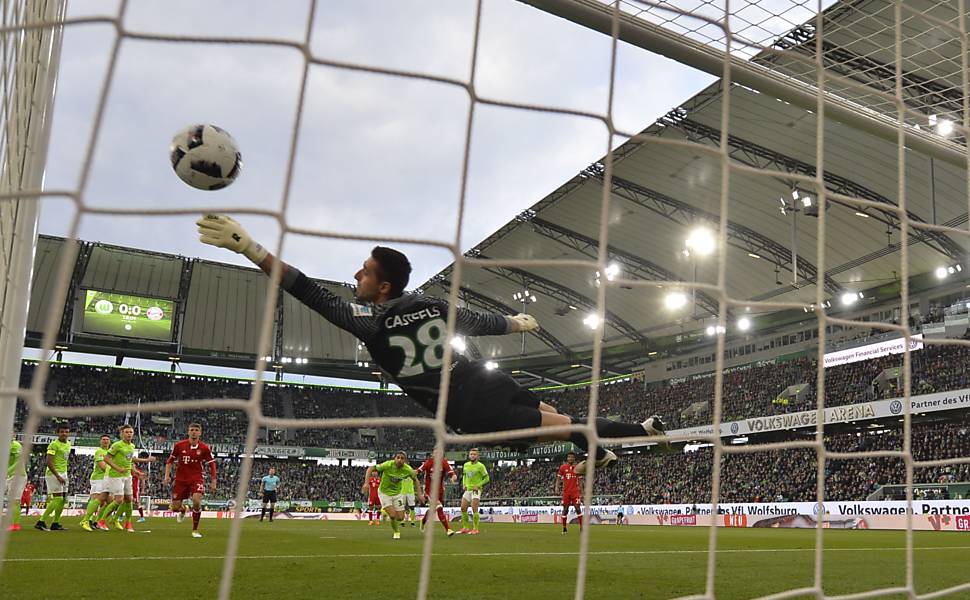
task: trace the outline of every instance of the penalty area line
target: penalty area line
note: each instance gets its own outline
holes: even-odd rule
[[[192,556],[178,555],[180,556],[61,557],[3,558],[0,562],[76,562],[114,560],[183,560],[187,559],[220,560],[225,559],[226,555],[204,555]],[[419,558],[423,557],[423,553],[356,553],[348,554],[236,555],[237,560],[301,559],[340,558],[400,558],[404,557]],[[519,556],[577,556],[581,553],[576,551],[550,552],[481,552],[459,553],[433,553],[432,556],[441,558],[456,557],[496,557]],[[708,554],[709,550],[667,550],[591,551],[586,554],[592,556],[641,555],[665,555]],[[716,554],[738,554],[815,552],[815,548],[777,548],[775,549],[717,549]],[[858,548],[823,548],[824,552],[866,552],[905,551],[906,547],[862,547]],[[970,546],[940,546],[938,547],[913,547],[914,551],[924,550],[929,551],[968,550]]]

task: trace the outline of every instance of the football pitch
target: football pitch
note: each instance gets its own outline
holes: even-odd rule
[[[138,526],[150,532],[85,532],[73,522],[64,522],[70,531],[44,533],[30,528],[14,534],[0,577],[2,598],[130,599],[215,598],[228,539],[228,521],[203,520],[204,539],[191,539],[189,522],[177,526],[172,520],[152,519]],[[401,541],[392,540],[389,526],[371,527],[359,522],[279,521],[272,524],[246,520],[244,524],[231,597],[243,599],[403,599],[415,597],[423,542],[417,529],[405,528]],[[482,524],[482,535],[446,538],[436,522],[430,598],[440,599],[467,598],[506,600],[537,600],[573,598],[580,532],[573,526],[565,538],[554,525]],[[707,529],[599,525],[591,530],[586,599],[661,599],[704,592],[707,555]],[[722,529],[718,533],[717,599],[750,598],[813,584],[814,530]],[[830,530],[825,532],[824,583],[826,594],[845,594],[905,584],[904,532]],[[953,532],[915,532],[914,537],[915,583],[920,594],[970,580],[970,535]],[[964,592],[949,597],[968,598],[970,593]]]

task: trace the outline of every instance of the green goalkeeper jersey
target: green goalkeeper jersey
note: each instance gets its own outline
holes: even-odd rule
[[[479,462],[472,462],[468,461],[463,467],[463,485],[466,490],[476,489],[481,490],[483,486],[490,481],[488,473],[483,463]]]
[[[389,460],[376,466],[376,470],[381,474],[381,483],[378,489],[380,493],[390,496],[398,495],[402,493],[402,484],[403,480],[408,479],[416,475],[415,470],[405,462],[399,469],[395,464],[394,460]]]
[[[105,477],[107,469],[102,469],[98,464],[103,461],[108,451],[99,447],[95,452],[93,470],[90,479],[93,480],[101,480]]]
[[[110,459],[120,470],[109,467],[108,472],[108,476],[113,478],[126,477],[131,476],[131,470],[132,460],[134,456],[135,447],[132,443],[119,440],[112,444],[106,454]]]
[[[59,439],[56,439],[49,443],[46,454],[53,457],[53,464],[58,473],[63,474],[68,473],[68,459],[70,454],[71,446],[70,441],[61,442]],[[49,466],[45,471],[47,475],[53,475]]]
[[[22,451],[22,446],[20,442],[15,439],[12,439],[10,444],[8,460],[7,478],[11,478],[15,475],[17,462]],[[20,474],[22,475],[26,475],[26,471],[23,467]]]

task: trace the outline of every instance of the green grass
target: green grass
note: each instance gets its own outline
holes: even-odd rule
[[[84,532],[73,522],[65,522],[70,531],[43,533],[29,528],[13,535],[0,577],[0,598],[131,599],[211,598],[216,596],[228,535],[228,521],[203,521],[204,539],[191,539],[189,524],[176,525],[173,520],[152,519],[139,527],[152,533]],[[233,599],[303,599],[414,598],[418,578],[422,540],[416,529],[406,528],[400,541],[392,541],[389,526],[373,527],[357,522],[278,521],[272,524],[245,521],[234,580]],[[481,536],[446,538],[436,522],[430,598],[449,599],[543,600],[573,598],[580,532],[574,526],[564,538],[553,525],[483,524]],[[708,531],[700,528],[621,527],[602,525],[591,530],[586,599],[659,599],[704,592]],[[724,529],[718,531],[717,594],[718,599],[750,598],[813,584],[814,530]],[[843,594],[905,584],[904,532],[882,531],[829,531],[825,540],[824,588],[827,594]],[[953,532],[917,532],[914,537],[915,582],[919,594],[970,581],[970,536]],[[970,599],[970,591],[950,597]]]

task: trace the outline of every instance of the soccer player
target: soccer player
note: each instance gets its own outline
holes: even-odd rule
[[[414,514],[415,512],[415,493],[414,482],[408,478],[402,481],[402,493],[404,500],[404,508],[405,520],[410,522],[412,528],[416,527]]]
[[[616,515],[616,525],[624,525],[624,508],[622,505],[618,507]]]
[[[468,460],[463,467],[463,485],[464,491],[461,502],[461,512],[462,534],[478,535],[480,519],[479,508],[482,489],[490,480],[487,470],[483,464],[479,462],[479,452],[478,448],[471,448],[468,454]],[[473,512],[473,526],[469,531],[467,511],[470,504]]]
[[[413,399],[433,414],[437,409],[444,349],[448,303],[442,299],[416,294],[404,294],[412,267],[404,253],[378,245],[356,273],[356,302],[347,301],[307,277],[297,269],[281,261],[281,287],[334,325],[349,332],[362,341],[377,364]],[[449,426],[460,432],[479,433],[516,429],[559,426],[586,422],[559,413],[500,370],[488,370],[483,361],[470,361],[460,354],[452,357],[449,398],[445,419]],[[197,223],[200,242],[241,253],[266,273],[270,273],[278,259],[251,238],[238,222],[225,215],[205,214]],[[502,335],[536,330],[539,326],[535,318],[524,314],[508,316],[457,308],[456,333],[467,336]],[[605,438],[662,435],[665,427],[659,417],[653,416],[640,423],[622,423],[603,418],[595,420],[598,436]],[[578,432],[557,432],[539,435],[531,440],[516,440],[516,444],[567,439],[583,449],[589,448],[586,436]],[[595,464],[598,469],[617,460],[616,454],[597,445]],[[584,460],[575,467],[578,474],[584,474],[586,469]]]
[[[57,438],[48,444],[46,456],[47,467],[45,471],[45,481],[47,492],[46,508],[40,520],[35,524],[35,528],[42,531],[48,531],[47,524],[48,517],[53,518],[49,531],[56,531],[66,530],[60,523],[60,519],[66,500],[68,489],[68,462],[71,449],[71,444],[68,438],[71,429],[66,423],[57,427]]]
[[[375,472],[367,479],[369,489],[368,506],[368,511],[369,525],[380,525],[380,513],[381,505],[378,491],[381,483],[381,478],[379,474]]]
[[[135,455],[135,447],[132,441],[134,436],[134,430],[131,425],[125,424],[120,429],[120,439],[114,442],[105,454],[103,460],[108,467],[107,476],[107,488],[113,499],[102,511],[99,517],[99,521],[105,521],[115,510],[120,510],[115,521],[116,528],[129,532],[135,532],[131,521],[133,510],[133,488],[132,479],[134,463],[155,462],[155,457],[143,458]]]
[[[102,522],[93,521],[94,517],[98,514],[100,509],[108,504],[109,494],[105,477],[108,467],[104,461],[104,457],[111,445],[111,438],[107,435],[102,435],[99,441],[99,447],[95,450],[92,473],[90,477],[90,497],[85,514],[80,523],[83,530],[92,531],[96,528],[107,530],[107,526]]]
[[[443,471],[439,478],[439,484],[437,505],[434,508],[439,519],[447,533],[448,538],[458,533],[451,528],[446,514],[443,509],[444,489],[444,474],[449,475],[452,483],[457,482],[457,475],[449,462],[443,457],[436,470]],[[433,453],[416,471],[416,473],[424,473],[425,478],[424,483],[424,496],[431,502],[431,489],[433,474],[435,467]],[[420,523],[421,531],[424,531],[426,523],[433,508],[429,505],[429,509],[425,512]]]
[[[32,498],[33,494],[36,490],[36,486],[32,482],[28,481],[25,486],[21,496],[20,505],[24,512],[24,516],[29,516],[29,512],[32,505]]]
[[[261,479],[260,490],[263,496],[260,520],[262,523],[267,510],[267,505],[269,508],[269,522],[273,523],[273,516],[277,499],[277,488],[280,482],[280,478],[276,475],[276,471],[275,467],[270,467],[267,475]]]
[[[21,468],[20,473],[17,473],[17,463],[22,451],[22,444],[15,439],[11,439],[8,457],[8,464],[4,495],[7,500],[7,509],[10,514],[11,524],[8,531],[20,531],[21,527],[19,523],[21,506],[24,506],[23,497],[17,487],[18,481],[23,481],[26,477],[26,468]],[[27,486],[32,486],[28,481],[22,493],[27,494]],[[16,500],[20,495],[20,503]],[[27,505],[29,511],[29,499]]]
[[[577,458],[575,452],[568,452],[566,458],[566,462],[560,466],[555,482],[555,491],[558,495],[561,485],[563,510],[562,515],[562,534],[566,536],[568,519],[569,507],[574,507],[580,529],[582,531],[582,518],[580,484],[582,479],[574,472]]]
[[[365,475],[365,479],[361,492],[367,492],[371,475],[376,472],[381,475],[381,481],[378,492],[383,512],[388,516],[393,532],[392,539],[401,539],[399,525],[404,519],[404,500],[402,492],[402,480],[411,479],[413,483],[417,484],[417,476],[415,470],[407,464],[406,452],[398,451],[392,459],[375,466],[369,466]],[[424,503],[424,496],[419,492],[419,499]]]
[[[201,514],[201,502],[205,489],[202,466],[207,464],[209,468],[211,492],[215,493],[217,489],[217,480],[216,463],[209,447],[201,441],[202,427],[199,423],[191,423],[188,427],[188,439],[177,442],[166,462],[163,483],[167,488],[171,483],[171,469],[173,464],[177,463],[175,482],[172,492],[171,510],[178,512],[176,519],[179,523],[184,519],[185,509],[182,501],[192,498],[192,538],[201,538],[202,534],[198,531]]]
[[[133,505],[139,513],[139,518],[137,522],[141,523],[145,522],[144,510],[140,502],[140,492],[142,485],[147,479],[147,473],[133,466],[132,473],[132,495]],[[146,451],[139,452],[139,457],[145,459],[151,455]]]

